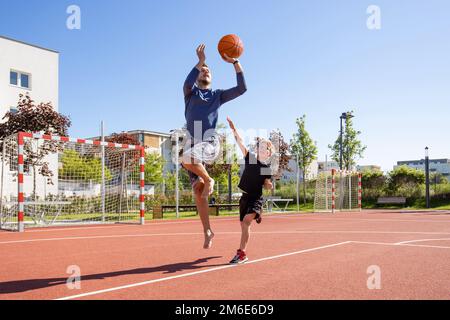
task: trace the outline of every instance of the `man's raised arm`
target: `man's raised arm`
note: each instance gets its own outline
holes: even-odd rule
[[[224,58],[226,62],[232,63],[234,67],[236,72],[237,82],[237,86],[223,91],[221,94],[221,103],[225,103],[238,97],[243,94],[247,91],[247,87],[246,85],[242,67],[240,63],[237,59],[231,58],[224,54]]]
[[[183,90],[185,97],[191,94],[193,86],[194,86],[195,82],[196,82],[202,67],[206,61],[206,57],[204,52],[205,48],[205,44],[202,44],[197,47],[196,52],[199,59],[199,61],[195,67],[194,67],[188,75],[184,83]]]

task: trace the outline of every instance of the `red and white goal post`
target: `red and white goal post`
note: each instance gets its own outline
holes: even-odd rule
[[[333,213],[337,211],[362,211],[362,175],[358,172],[332,169],[331,171],[326,171],[321,173],[317,176],[314,203],[314,212],[331,212]]]
[[[39,227],[99,223],[145,223],[144,191],[145,187],[144,176],[145,152],[144,147],[139,146],[33,133],[20,132],[4,139],[1,143],[0,228],[22,232],[25,228],[35,226]]]

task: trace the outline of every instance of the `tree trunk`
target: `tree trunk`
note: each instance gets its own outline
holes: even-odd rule
[[[306,177],[305,172],[304,170],[302,175],[303,179],[303,192],[304,204],[306,207],[306,179],[305,181]]]
[[[32,190],[33,197],[33,201],[36,201],[37,196],[36,191],[36,167],[37,166],[33,165],[33,192]]]

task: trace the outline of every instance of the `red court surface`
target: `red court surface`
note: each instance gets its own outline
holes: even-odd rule
[[[144,226],[128,225],[96,226],[63,228],[29,229],[24,233],[0,232],[0,299],[199,299],[213,300],[258,299],[450,299],[450,212],[371,211],[359,213],[319,214],[280,214],[266,215],[261,225],[254,224],[248,249],[249,263],[236,266],[228,264],[239,244],[240,228],[237,217],[216,218],[211,221],[216,235],[212,249],[204,250],[200,220],[166,221],[151,221]],[[81,271],[81,289],[69,289],[67,285],[68,266],[77,265]],[[371,266],[379,267],[379,289],[368,289]]]

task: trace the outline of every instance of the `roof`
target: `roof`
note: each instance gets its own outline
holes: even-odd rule
[[[132,131],[127,131],[128,134],[138,134],[140,133],[154,135],[166,137],[170,137],[170,134],[166,133],[158,132],[154,131],[142,130],[130,130]]]
[[[124,131],[120,133],[135,134],[146,134],[159,136],[166,137],[170,137],[170,134],[158,132],[145,130],[133,130],[129,131]],[[101,136],[94,136],[96,137],[91,137],[87,139],[97,140],[101,139]],[[112,135],[110,135],[105,135],[105,137],[108,137]]]
[[[413,160],[397,161],[397,164],[401,164],[416,163],[422,163],[426,160],[425,159],[421,159],[419,160]],[[429,159],[430,162],[446,163],[450,163],[450,159],[444,158],[440,158],[442,159]]]
[[[51,49],[46,48],[32,44],[28,43],[18,40],[7,37],[0,35],[0,38],[3,39],[4,39],[18,43],[33,47],[44,50],[55,53],[59,54],[59,52]]]

